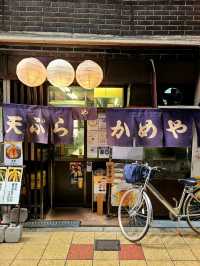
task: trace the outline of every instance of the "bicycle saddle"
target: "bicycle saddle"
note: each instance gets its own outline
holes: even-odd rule
[[[197,180],[196,179],[191,177],[191,178],[182,179],[178,179],[179,182],[184,184],[188,186],[195,186],[197,184]]]

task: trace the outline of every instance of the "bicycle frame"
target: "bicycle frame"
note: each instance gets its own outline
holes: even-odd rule
[[[177,218],[181,216],[181,217],[185,216],[186,218],[186,215],[181,215],[181,209],[182,209],[186,194],[188,194],[186,190],[187,189],[184,189],[180,200],[178,206],[174,208],[163,196],[152,184],[148,183],[146,186],[151,193],[156,197],[163,206]]]
[[[150,168],[149,166],[149,172],[144,185],[142,191],[148,189],[158,200],[167,210],[177,218],[183,218],[188,217],[182,211],[184,204],[189,196],[192,195],[193,188],[185,186],[184,190],[183,191],[179,202],[177,207],[173,207],[164,197],[153,185],[149,183],[151,172],[154,168]],[[187,198],[186,196],[187,194]]]

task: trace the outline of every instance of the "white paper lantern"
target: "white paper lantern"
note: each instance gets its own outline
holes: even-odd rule
[[[47,78],[50,83],[54,86],[59,87],[65,87],[69,86],[73,83],[75,76],[75,72],[73,67],[70,63],[65,60],[61,59],[57,59],[50,62],[47,67]]]
[[[95,88],[99,86],[103,79],[103,72],[101,68],[98,64],[93,61],[89,60],[86,60],[81,63],[78,66],[76,70],[76,79],[79,85],[84,88],[87,89],[91,89]]]
[[[20,61],[17,65],[16,72],[18,79],[24,84],[30,87],[36,87],[41,85],[46,79],[47,73],[46,74],[46,69],[44,66],[38,59],[30,57],[31,58],[25,58]]]

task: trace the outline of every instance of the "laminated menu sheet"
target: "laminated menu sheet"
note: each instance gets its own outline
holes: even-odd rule
[[[4,196],[5,192],[6,178],[6,174],[7,168],[5,167],[0,167],[0,204],[4,204]]]
[[[2,107],[0,107],[0,142],[3,142],[3,127],[2,114]]]
[[[19,203],[20,194],[22,177],[23,172],[23,168],[21,167],[11,167],[5,168],[6,170],[2,167],[1,169],[0,167],[0,171],[2,174],[2,180],[5,180],[1,182],[0,199],[0,204],[10,205],[14,204],[14,205]]]
[[[22,166],[23,164],[23,155],[22,142],[5,142],[4,145],[4,162],[5,166]]]

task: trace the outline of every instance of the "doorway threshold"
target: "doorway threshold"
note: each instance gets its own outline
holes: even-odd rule
[[[80,227],[81,223],[80,221],[76,220],[31,220],[27,222],[24,225],[25,228],[64,228],[68,227],[72,228],[76,227]]]
[[[97,213],[92,211],[90,208],[78,207],[62,207],[60,208],[56,208],[52,210],[49,211],[46,215],[46,220],[71,220],[80,221],[81,225],[81,227],[84,226],[95,227],[100,226],[98,227],[105,226],[118,226],[118,221],[117,216],[113,217],[108,217],[104,214],[105,215],[97,215]]]

